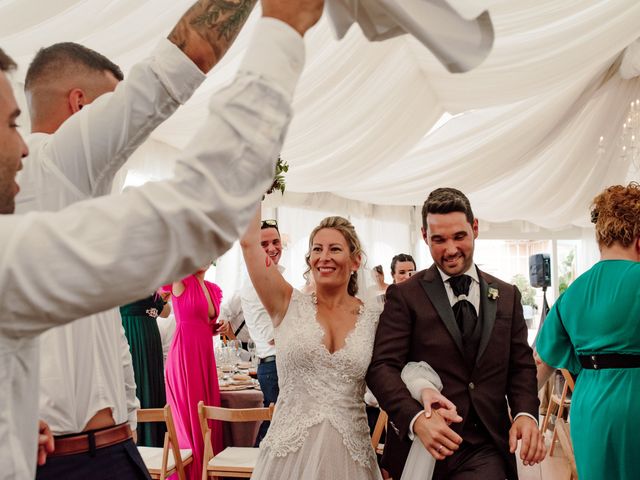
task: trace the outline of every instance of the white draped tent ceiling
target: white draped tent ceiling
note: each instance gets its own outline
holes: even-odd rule
[[[449,74],[427,49],[409,35],[378,43],[369,43],[355,25],[341,42],[336,40],[326,17],[307,36],[307,63],[294,100],[295,115],[281,156],[292,166],[286,178],[288,194],[279,203],[327,209],[331,205],[360,205],[374,212],[377,206],[420,206],[429,190],[441,186],[454,186],[468,193],[478,217],[491,222],[522,220],[550,229],[588,225],[588,207],[592,197],[605,186],[640,178],[635,165],[620,154],[621,128],[630,102],[640,96],[640,50],[635,42],[640,35],[640,3],[636,0],[486,0],[495,30],[494,48],[481,66],[466,74]],[[77,41],[107,55],[127,72],[133,64],[147,55],[161,36],[165,36],[193,0],[0,0],[0,46],[21,64],[14,80],[20,90],[26,68],[38,48],[60,41]],[[233,77],[258,15],[256,10],[235,45],[191,100],[159,128],[126,166],[138,180],[170,176],[172,163],[206,115],[207,98]]]

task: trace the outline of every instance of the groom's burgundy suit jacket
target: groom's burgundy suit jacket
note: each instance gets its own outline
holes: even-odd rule
[[[516,287],[478,270],[480,281],[480,314],[483,318],[483,326],[475,366],[470,369],[464,359],[462,340],[441,276],[435,264],[430,268],[420,272],[401,284],[389,286],[386,296],[386,303],[377,330],[372,360],[366,382],[390,418],[382,465],[396,478],[400,478],[411,444],[407,435],[411,420],[423,407],[410,396],[400,376],[402,368],[410,361],[424,361],[430,364],[440,376],[443,384],[442,393],[456,405],[458,413],[465,419],[472,405],[507,463],[510,479],[517,479],[515,456],[509,453],[508,434],[511,425],[510,414],[527,413],[537,418],[539,402],[537,395],[536,369],[531,349],[527,340],[527,329],[523,316],[520,293]],[[462,423],[451,426],[460,435],[463,427]]]

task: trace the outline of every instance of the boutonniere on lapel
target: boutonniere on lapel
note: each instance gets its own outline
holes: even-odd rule
[[[487,289],[489,290],[488,291],[487,295],[489,299],[493,300],[497,300],[499,297],[499,293],[498,289],[491,287]]]

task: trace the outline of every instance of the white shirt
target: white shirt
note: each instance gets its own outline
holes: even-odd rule
[[[274,329],[272,321],[261,302],[256,291],[249,278],[246,278],[243,286],[240,291],[243,314],[251,337],[254,341],[256,346],[256,354],[258,358],[265,358],[269,356],[276,355],[276,347],[273,343],[274,337]],[[278,264],[277,268],[281,273],[286,269]]]
[[[192,272],[211,259],[224,253],[245,230],[262,195],[272,183],[275,166],[291,116],[290,102],[304,62],[304,47],[300,35],[286,24],[274,19],[261,19],[233,84],[212,97],[209,117],[178,161],[174,180],[150,183],[117,196],[99,198],[75,204],[59,212],[0,216],[0,403],[0,479],[32,479],[35,474],[37,441],[38,335],[51,327],[142,298],[148,294],[149,286],[167,284]]]
[[[233,331],[236,332],[242,324],[242,328],[236,333],[236,338],[242,342],[248,342],[251,338],[247,327],[242,308],[240,291],[236,291],[228,301],[224,301],[221,306],[218,321],[225,320],[229,321]]]
[[[327,14],[338,38],[342,38],[353,24],[357,22],[367,38],[373,41],[380,41],[403,34],[410,34],[428,48],[449,72],[458,73],[467,71],[477,66],[487,57],[491,50],[494,38],[494,32],[490,16],[487,10],[489,2],[485,1],[451,0],[326,0]]]
[[[35,133],[27,139],[30,153],[18,178],[21,190],[16,200],[16,213],[47,210],[55,211],[81,200],[110,193],[114,176],[130,155],[148,136],[152,130],[183,104],[206,77],[187,56],[172,43],[164,38],[149,58],[133,67],[129,76],[119,84],[114,92],[103,95],[71,117],[53,134]],[[130,352],[118,307],[45,332],[40,338],[41,365],[40,378],[40,416],[49,424],[54,436],[80,432],[99,410],[110,407],[115,424],[128,422],[133,430],[136,426],[136,412],[140,405],[136,395],[136,387]]]

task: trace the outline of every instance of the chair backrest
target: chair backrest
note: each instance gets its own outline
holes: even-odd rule
[[[572,393],[575,387],[575,382],[572,376],[568,370],[562,369],[560,370],[565,380],[565,382],[568,386],[571,391]]]
[[[198,405],[198,411],[201,421],[206,423],[206,419],[213,420],[232,422],[271,421],[274,410],[274,405],[272,404],[268,407],[256,408],[234,409],[210,406],[205,406],[201,400]]]
[[[275,407],[273,403],[268,407],[239,409],[232,409],[220,407],[209,406],[205,406],[203,401],[198,402],[198,412],[204,443],[202,474],[203,479],[208,478],[207,471],[207,466],[209,462],[214,456],[211,440],[212,433],[207,420],[213,420],[231,422],[271,421]]]
[[[167,429],[164,439],[162,461],[162,469],[161,478],[163,478],[167,472],[168,458],[169,448],[172,451],[178,476],[181,480],[186,478],[183,462],[178,443],[177,436],[171,410],[170,405],[166,404],[164,408],[140,409],[137,412],[137,420],[139,423],[154,422],[164,422]]]
[[[382,433],[386,428],[388,416],[384,410],[380,409],[378,418],[375,425],[372,435],[371,440],[374,451],[376,451],[379,445]]]

